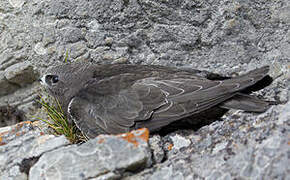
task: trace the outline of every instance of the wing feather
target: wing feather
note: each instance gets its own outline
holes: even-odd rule
[[[100,80],[92,79],[89,84],[72,99],[69,109],[69,113],[80,129],[86,129],[91,136],[99,132],[112,133],[114,134],[128,131],[140,127],[146,127],[150,130],[155,130],[184,117],[190,116],[208,109],[221,103],[237,94],[241,90],[255,83],[260,79],[264,77],[267,71],[266,67],[256,70],[259,72],[251,71],[248,75],[222,81],[213,81],[206,79],[186,76],[182,77],[170,76],[167,78],[151,77],[138,79],[136,74],[121,74]],[[92,130],[93,127],[100,130]]]

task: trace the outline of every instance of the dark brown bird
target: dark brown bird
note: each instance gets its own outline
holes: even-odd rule
[[[271,79],[267,74],[269,70],[268,66],[256,69],[245,74],[234,78],[224,77],[215,74],[197,70],[181,69],[170,67],[143,65],[128,65],[124,64],[104,65],[83,64],[79,63],[77,64],[67,64],[49,68],[46,73],[41,79],[41,83],[48,89],[51,94],[57,98],[68,116],[84,134],[91,138],[104,133],[114,134],[127,132],[134,129],[145,127],[151,131],[156,131],[172,123],[188,117],[193,117],[189,120],[194,124],[210,117],[215,116],[214,112],[222,110],[223,113],[230,109],[239,109],[252,112],[262,112],[266,110],[269,104],[266,102],[248,94],[252,91],[258,90],[269,84],[263,84],[265,79]],[[262,87],[256,87],[259,83]]]

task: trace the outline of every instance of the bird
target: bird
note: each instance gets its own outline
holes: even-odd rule
[[[269,70],[269,66],[264,66],[253,70],[240,76],[232,77],[223,76],[218,74],[200,70],[156,65],[113,64],[67,63],[60,65],[51,67],[47,69],[40,79],[40,83],[48,90],[49,94],[56,98],[59,102],[68,119],[76,125],[80,131],[88,137],[93,138],[101,134],[115,134],[124,133],[141,128],[148,128],[150,132],[157,132],[169,125],[181,122],[186,119],[194,124],[214,118],[215,119],[231,109],[235,109],[258,113],[266,111],[270,106],[268,102],[251,95],[251,92],[259,90],[269,85],[273,80],[268,74]]]

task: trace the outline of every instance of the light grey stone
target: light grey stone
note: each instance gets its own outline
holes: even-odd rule
[[[20,87],[14,84],[10,83],[9,82],[5,77],[4,75],[4,71],[0,71],[0,96],[6,95],[10,93],[11,93],[20,88]]]
[[[126,58],[119,58],[115,60],[111,63],[116,64],[123,64],[128,62],[128,59]]]
[[[115,136],[103,135],[91,140],[79,146],[74,145],[57,149],[57,150],[46,153],[40,157],[39,161],[31,168],[29,175],[29,179],[33,180],[40,179],[55,179],[53,180],[62,179],[82,179],[97,178],[101,179],[105,177],[115,179],[121,175],[126,171],[133,171],[147,166],[151,157],[149,148],[147,142],[142,139],[135,138],[138,142],[134,143],[126,138],[121,138],[124,136]],[[136,135],[140,133],[138,130],[132,133]]]
[[[0,107],[10,107],[14,109],[18,110],[24,113],[23,115],[25,115],[22,117],[29,117],[36,116],[36,113],[41,112],[37,107],[35,100],[39,98],[38,92],[40,91],[39,83],[37,82],[26,87],[18,89],[11,94],[9,94],[5,96],[0,97]],[[6,124],[6,125],[10,125],[11,124],[13,120],[11,118],[11,123]],[[3,118],[8,120],[6,116]],[[42,114],[41,117],[45,117]],[[24,120],[24,118],[21,119]]]
[[[38,77],[38,73],[37,72],[31,64],[32,63],[26,62],[21,62],[23,63],[18,63],[11,66],[6,69],[5,68],[5,73],[4,75],[7,80],[12,83],[14,83],[18,85],[23,86],[30,83],[34,82]]]
[[[63,37],[65,42],[68,43],[74,43],[80,41],[83,37],[81,29],[75,28],[66,28],[68,29],[64,29],[63,32]]]
[[[282,8],[281,9],[279,12],[276,12],[275,17],[279,19],[279,20],[284,22],[285,23],[290,24],[290,5],[289,5],[287,6],[286,6]]]
[[[30,161],[30,159],[37,158],[46,152],[69,144],[68,140],[63,136],[56,137],[52,135],[43,134],[38,127],[30,122],[23,123],[17,124],[8,128],[3,129],[0,134],[0,179],[23,179],[27,178],[27,173],[26,175],[23,169],[29,168],[28,165],[23,162],[26,161]]]
[[[238,118],[236,114],[229,115],[222,123],[219,130],[228,132],[225,134],[221,134],[213,128],[203,127],[197,133],[201,135],[201,139],[192,143],[188,148],[184,148],[181,152],[175,155],[171,155],[165,162],[156,165],[151,169],[129,177],[126,179],[163,179],[163,176],[168,179],[173,179],[180,176],[185,179],[193,176],[196,179],[233,179],[237,178],[250,179],[289,179],[289,168],[286,164],[290,162],[288,155],[289,154],[288,141],[290,129],[288,124],[290,119],[288,111],[290,104],[289,102],[286,104],[277,106],[268,110],[265,115],[261,114],[257,116],[250,114],[241,113]],[[204,141],[208,141],[206,134],[211,134],[211,144],[204,146]],[[235,126],[236,121],[244,121],[246,129],[243,129],[241,125]],[[188,138],[192,135],[187,135],[180,130],[180,135]],[[235,135],[237,131],[246,131],[246,133],[239,133],[239,138]],[[279,115],[275,121],[271,116],[275,117],[275,113]],[[255,122],[261,124],[258,126],[252,126]],[[268,123],[262,123],[263,121]]]
[[[157,163],[161,163],[163,159],[164,161],[165,155],[165,153],[163,149],[162,148],[162,141],[160,136],[158,135],[154,135],[150,138],[149,139],[149,144],[152,151],[152,157],[154,162]]]
[[[193,68],[200,68],[230,74],[235,71],[249,69],[253,63],[255,67],[276,62],[283,64],[289,60],[288,43],[289,39],[286,32],[289,34],[287,23],[289,4],[287,0],[269,1],[262,3],[255,3],[255,1],[240,1],[234,2],[226,0],[209,2],[184,0],[176,2],[167,2],[150,0],[146,1],[126,1],[116,0],[112,3],[97,1],[66,0],[36,1],[8,0],[10,1],[1,1],[0,6],[2,10],[0,27],[0,53],[1,51],[0,69],[4,70],[15,64],[28,61],[35,66],[42,72],[45,67],[63,62],[67,49],[72,61],[90,61],[102,63],[121,62],[178,66],[187,65]],[[17,100],[13,96],[9,96],[10,101]]]
[[[117,180],[121,178],[121,176],[112,172],[110,172],[108,173],[95,178],[90,178],[90,180]]]
[[[19,63],[28,63],[42,72],[49,66],[63,63],[67,50],[71,61],[89,61],[101,63],[123,62],[141,64],[153,64],[173,66],[184,66],[231,75],[265,65],[278,64],[282,69],[283,75],[278,71],[273,73],[275,80],[270,86],[256,93],[268,100],[281,100],[284,104],[274,105],[266,112],[258,115],[239,111],[231,111],[223,117],[224,121],[211,124],[196,131],[180,131],[152,141],[162,146],[153,145],[153,158],[158,162],[163,161],[150,168],[131,175],[131,179],[149,179],[153,176],[160,179],[162,175],[173,178],[196,179],[215,178],[219,171],[224,174],[221,179],[247,178],[266,179],[289,179],[288,170],[289,159],[286,145],[289,129],[289,86],[290,82],[289,63],[289,0],[268,1],[264,0],[238,1],[225,0],[215,1],[195,1],[191,0],[173,1],[158,1],[154,0],[138,1],[60,0],[27,1],[19,0],[1,0],[0,5],[0,70],[13,72],[9,78],[0,77],[0,106],[8,104],[23,110],[27,114],[34,114],[35,110],[32,99],[37,97],[38,87],[36,83],[30,83],[37,79],[36,74],[31,78],[27,78],[31,71],[21,70]],[[190,145],[175,149],[173,143],[175,135],[191,141]],[[18,170],[17,165],[8,170],[4,174],[14,174],[13,178],[26,176]],[[113,178],[123,177],[122,172],[110,172],[102,176],[90,178]],[[13,88],[10,84],[17,84],[19,89]],[[23,82],[19,79],[18,72],[21,77],[26,77]],[[11,91],[3,90],[12,87]],[[56,172],[51,168],[51,174]],[[171,152],[167,148],[172,146]],[[162,147],[166,151],[163,155]],[[10,81],[9,87],[6,80]]]
[[[36,54],[40,55],[44,55],[47,54],[47,50],[42,43],[39,43],[35,44],[34,50],[36,53]]]
[[[8,0],[8,1],[14,8],[18,8],[22,7],[25,2],[25,0]]]
[[[173,151],[174,149],[178,150],[184,147],[188,147],[190,144],[191,143],[190,140],[187,139],[179,135],[177,135],[169,137],[172,139],[173,143]]]

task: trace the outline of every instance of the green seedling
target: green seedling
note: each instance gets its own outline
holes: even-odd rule
[[[58,100],[53,98],[52,98],[54,102],[54,106],[49,104],[46,100],[40,96],[40,100],[37,101],[42,105],[48,116],[48,120],[41,118],[38,117],[36,118],[46,123],[53,130],[53,134],[56,135],[65,135],[68,140],[72,143],[80,143],[88,140],[87,137],[82,134],[74,124],[69,123],[62,109]]]

